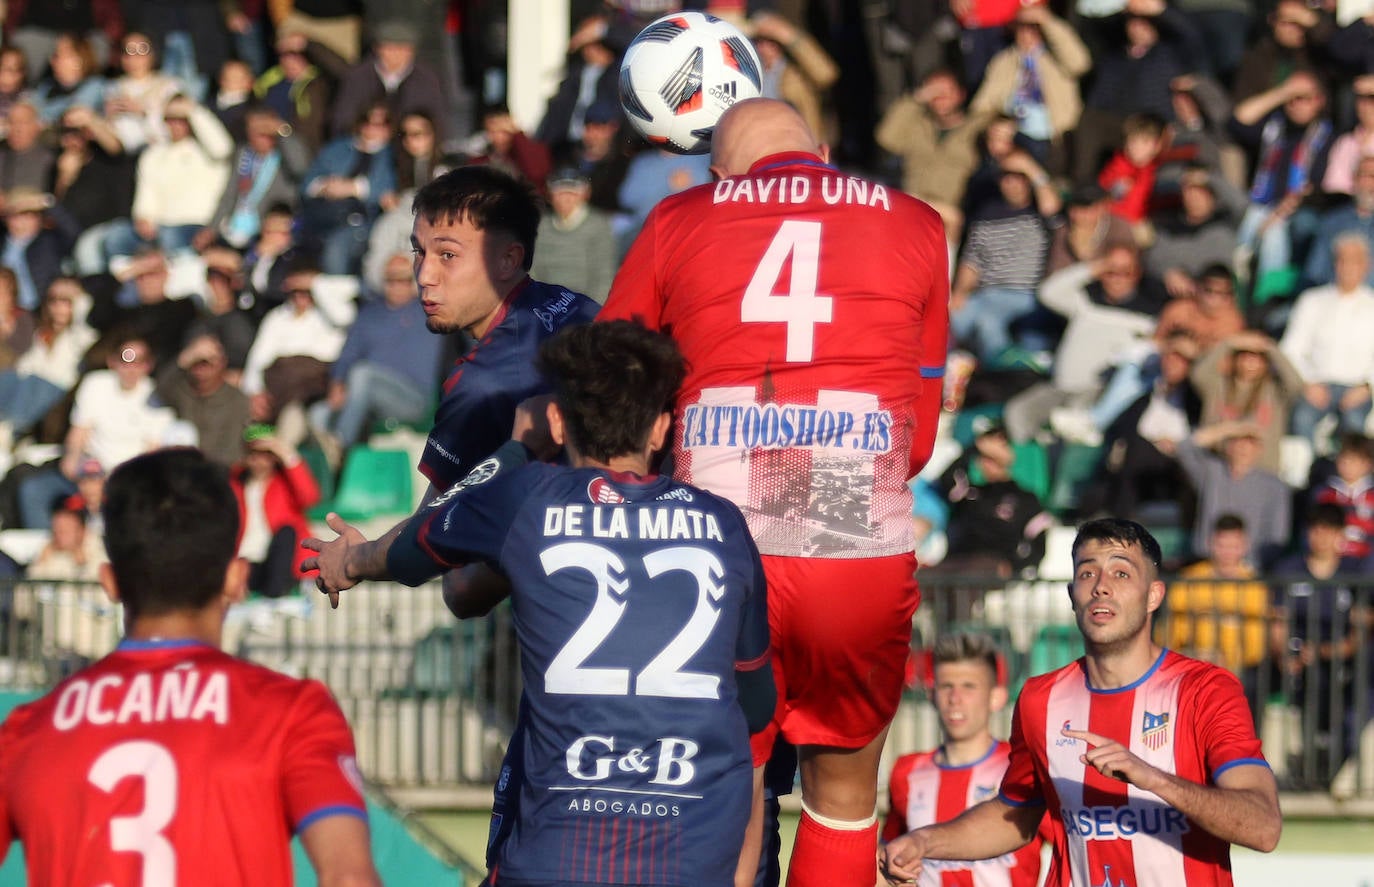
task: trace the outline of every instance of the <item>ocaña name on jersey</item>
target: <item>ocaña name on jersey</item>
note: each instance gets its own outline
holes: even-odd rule
[[[171,720],[194,721],[209,720],[221,725],[229,721],[229,692],[227,675],[217,670],[205,676],[195,669],[177,668],[155,674],[140,671],[127,680],[119,674],[105,674],[93,679],[75,678],[63,688],[53,710],[53,727],[61,731],[68,731],[83,723],[99,726],[111,724],[153,723]]]

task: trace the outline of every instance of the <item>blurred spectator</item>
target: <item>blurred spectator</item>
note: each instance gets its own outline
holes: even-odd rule
[[[1331,35],[1324,48],[1334,62],[1346,71],[1364,75],[1374,71],[1374,14],[1367,13],[1339,28]],[[1338,14],[1337,18],[1338,22],[1344,18]],[[1339,7],[1338,12],[1344,11],[1345,7]]]
[[[112,255],[132,255],[141,244],[155,244],[168,255],[190,248],[195,235],[214,217],[217,204],[230,176],[229,163],[233,153],[233,143],[228,133],[211,111],[183,96],[178,96],[168,103],[164,111],[164,123],[168,131],[168,141],[147,146],[140,155],[132,211],[132,228],[123,232],[116,232],[107,242],[106,248]]]
[[[598,101],[586,110],[581,139],[560,153],[562,165],[577,167],[591,182],[591,205],[610,214],[619,210],[618,191],[627,173],[630,160],[629,136],[622,127],[622,116],[617,102]]]
[[[991,424],[975,437],[973,444],[939,478],[937,485],[951,505],[947,527],[948,550],[937,571],[947,575],[994,575],[1009,579],[1025,568],[1036,566],[1044,558],[1047,531],[1055,522],[1035,495],[1019,486],[1010,476],[1014,454],[1005,429],[997,424]]]
[[[74,269],[81,275],[97,274],[105,270],[110,257],[105,251],[105,241],[131,213],[134,188],[134,164],[108,122],[88,108],[74,107],[63,113],[58,133],[59,152],[55,162],[53,190],[57,203],[80,232],[73,250]]]
[[[1177,191],[1182,173],[1199,166],[1226,183],[1230,190],[1238,191],[1246,185],[1246,173],[1244,155],[1232,141],[1226,127],[1232,115],[1232,105],[1221,85],[1206,75],[1191,73],[1178,76],[1170,83],[1172,118],[1167,134],[1168,149],[1159,173],[1158,186],[1167,194]],[[1229,207],[1234,199],[1238,204],[1244,198],[1227,196],[1223,204]]]
[[[17,280],[13,270],[0,265],[0,369],[6,369],[13,366],[15,362],[31,345],[34,331],[34,320],[30,312],[20,307],[17,300]]]
[[[242,452],[243,433],[249,424],[249,404],[247,396],[230,382],[227,376],[228,366],[224,346],[212,333],[201,333],[193,336],[178,357],[174,370],[165,374],[157,386],[157,395],[161,402],[172,409],[180,419],[190,423],[197,431],[198,447],[208,456],[226,466],[236,463]]]
[[[1209,172],[1201,168],[1193,168],[1181,178],[1181,204],[1178,210],[1159,218],[1153,226],[1153,241],[1145,256],[1147,271],[1163,280],[1172,297],[1186,297],[1197,293],[1201,275],[1211,266],[1228,266],[1233,260],[1237,245],[1237,228],[1227,209],[1219,205],[1215,183]]]
[[[1356,122],[1352,129],[1337,136],[1331,148],[1326,169],[1321,182],[1321,189],[1329,194],[1353,194],[1358,162],[1363,158],[1374,154],[1374,72],[1356,77],[1352,84]]]
[[[1303,279],[1308,286],[1318,286],[1332,283],[1335,277],[1333,244],[1338,238],[1347,234],[1362,236],[1370,250],[1374,252],[1374,156],[1363,156],[1357,160],[1353,168],[1352,199],[1349,203],[1329,209],[1321,215],[1305,265]],[[1365,277],[1365,283],[1374,286],[1374,263]]]
[[[1277,86],[1297,70],[1322,71],[1326,58],[1324,48],[1334,31],[1334,21],[1330,15],[1302,0],[1277,0],[1268,16],[1269,30],[1250,45],[1243,55],[1235,77],[1232,93],[1237,104]]]
[[[154,250],[135,257],[112,262],[111,275],[88,278],[86,282],[95,297],[95,303],[89,315],[89,323],[103,335],[94,352],[99,360],[123,338],[135,336],[145,341],[151,349],[154,364],[164,366],[171,364],[182,348],[186,333],[196,316],[195,304],[187,296],[199,288],[201,281],[173,280],[173,269],[165,255]],[[121,288],[113,295],[107,291],[112,282]],[[183,266],[176,271],[184,272]]]
[[[1006,113],[1017,121],[1019,135],[1031,148],[1039,162],[1057,170],[1065,169],[1062,138],[1077,126],[1082,110],[1078,80],[1090,71],[1092,61],[1086,47],[1070,25],[1054,15],[1046,5],[1023,5],[1016,10],[1012,44],[992,58],[970,108],[977,114],[994,111]],[[1052,150],[1060,152],[1060,156],[1052,157]]]
[[[591,189],[589,181],[573,168],[554,173],[548,184],[550,208],[541,218],[536,241],[538,245],[530,273],[538,280],[556,280],[563,287],[586,295],[603,304],[617,268],[616,245],[609,215],[588,204]]]
[[[241,255],[230,249],[212,246],[200,256],[204,267],[205,283],[198,295],[198,312],[187,333],[187,341],[191,342],[198,336],[209,335],[215,338],[224,354],[227,378],[236,385],[240,378],[256,332],[255,324],[240,303],[244,283]],[[229,462],[237,456],[237,438]]]
[[[320,44],[350,64],[359,59],[361,38],[360,3],[356,0],[269,0],[268,8],[278,33],[299,33]]]
[[[24,572],[27,578],[56,581],[95,582],[99,577],[99,567],[106,559],[101,535],[87,527],[88,510],[78,494],[57,499],[52,508],[49,526],[50,538]]]
[[[305,145],[294,138],[274,111],[264,106],[255,106],[244,115],[246,141],[238,147],[231,159],[230,172],[213,214],[206,227],[197,232],[195,245],[202,250],[218,237],[236,249],[244,248],[260,235],[263,211],[268,207],[283,204],[293,207],[310,163],[310,155]]]
[[[363,304],[330,370],[327,396],[310,410],[311,424],[336,470],[340,463],[339,455],[365,440],[370,421],[384,420],[417,423],[431,418],[436,400],[443,340],[427,331],[425,314],[420,305],[410,255],[396,254],[387,262],[382,299]]]
[[[1196,280],[1188,279],[1189,286],[1176,295],[1172,295],[1160,315],[1155,337],[1159,341],[1176,334],[1185,336],[1202,350],[1209,349],[1224,339],[1245,330],[1244,317],[1237,303],[1233,276],[1225,265],[1215,264],[1203,268]]]
[[[1012,441],[1030,439],[1058,407],[1088,408],[1101,395],[1103,374],[1125,354],[1139,352],[1153,331],[1164,300],[1160,292],[1148,283],[1143,287],[1139,256],[1132,247],[1113,247],[1101,260],[1073,265],[1048,277],[1038,290],[1041,304],[1067,319],[1068,325],[1056,350],[1051,379],[1028,388],[1011,399],[1006,405],[1005,418]]]
[[[1303,381],[1297,370],[1269,337],[1257,331],[1244,331],[1228,337],[1205,352],[1194,365],[1191,374],[1192,382],[1202,401],[1202,414],[1199,427],[1208,427],[1221,423],[1244,422],[1254,426],[1259,432],[1261,444],[1260,466],[1276,475],[1280,470],[1280,443],[1287,431],[1292,406],[1301,395]],[[1205,287],[1201,299],[1208,298]]]
[[[279,115],[313,154],[325,143],[329,107],[330,89],[328,81],[306,55],[308,41],[304,34],[297,32],[279,31],[276,46],[278,63],[260,75],[254,85],[254,95]]]
[[[955,247],[962,239],[964,218],[961,208],[966,182],[978,164],[978,141],[991,115],[969,115],[964,108],[966,93],[952,69],[938,68],[928,74],[917,89],[901,96],[887,109],[875,131],[875,139],[880,147],[902,159],[902,190],[924,200],[939,212],[945,224],[947,238]]]
[[[223,63],[218,74],[216,90],[208,105],[234,140],[241,143],[246,140],[245,117],[253,105],[253,96],[254,75],[247,63],[232,59]]]
[[[965,2],[950,3],[950,8],[960,28],[959,48],[964,67],[964,80],[976,93],[992,59],[1009,43],[1008,27],[1013,23],[1019,5],[1011,0],[965,0]]]
[[[380,104],[386,106],[393,121],[412,111],[422,112],[434,122],[442,140],[450,136],[451,127],[438,74],[423,61],[416,58],[415,47],[418,35],[410,22],[390,21],[377,26],[372,52],[350,68],[342,78],[332,104],[331,133],[336,137],[348,134],[362,114]]]
[[[1050,240],[1050,226],[1060,209],[1059,197],[1044,170],[1024,151],[1015,151],[1002,162],[1001,201],[988,207],[970,222],[966,245],[955,272],[950,299],[950,327],[954,339],[968,347],[976,341],[978,354],[985,361],[992,360],[1014,341],[1013,328],[1036,308],[1035,290],[1042,277]],[[1048,347],[1046,342],[1032,341],[1031,348]],[[1033,333],[1023,332],[1028,342]]]
[[[59,275],[62,262],[67,253],[65,238],[55,230],[45,226],[47,213],[54,203],[51,195],[21,185],[6,192],[3,207],[5,227],[0,248],[0,263],[14,271],[17,282],[17,298],[19,306],[25,310],[37,309],[40,296]]]
[[[310,534],[305,512],[321,499],[318,483],[297,451],[269,426],[255,423],[243,433],[243,456],[230,473],[230,482],[239,500],[242,526],[238,555],[250,563],[249,590],[270,598],[280,598],[295,589],[302,576],[298,565],[312,554],[300,545]]]
[[[1374,549],[1374,481],[1374,451],[1368,438],[1358,433],[1342,434],[1334,459],[1336,473],[1313,488],[1312,501],[1318,503],[1332,503],[1342,508],[1345,516],[1344,536],[1340,549],[1341,556],[1365,561]]]
[[[474,163],[485,163],[527,182],[542,196],[545,182],[551,170],[551,154],[547,146],[523,133],[504,104],[488,107],[482,117],[482,132],[469,143],[469,152]]]
[[[8,113],[6,139],[0,150],[0,189],[8,190],[19,187],[46,190],[50,181],[55,161],[55,153],[41,138],[43,127],[36,108],[29,102],[22,100],[13,104]]]
[[[1326,93],[1320,81],[1310,71],[1298,70],[1278,85],[1237,104],[1233,114],[1232,131],[1242,144],[1257,152],[1248,208],[1237,233],[1241,245],[1256,255],[1256,279],[1271,271],[1283,269],[1302,257],[1316,226],[1316,215],[1311,206],[1317,185],[1323,179],[1332,137],[1332,125],[1326,114]]]
[[[70,423],[60,459],[25,478],[19,485],[19,502],[23,526],[33,528],[46,527],[52,503],[57,497],[75,494],[78,470],[87,457],[94,458],[105,473],[132,457],[160,446],[164,434],[173,421],[171,411],[154,404],[151,374],[153,367],[152,352],[141,339],[129,338],[119,342],[106,361],[107,369],[93,371],[85,376],[77,388]]]
[[[4,27],[5,43],[21,48],[28,64],[27,75],[30,82],[38,80],[60,36],[65,33],[75,33],[83,36],[93,49],[97,69],[107,64],[108,49],[119,37],[125,26],[121,3],[116,0],[65,0],[59,4],[40,0],[7,0]]]
[[[1219,515],[1211,527],[1205,559],[1182,569],[1166,595],[1165,645],[1178,652],[1222,666],[1239,677],[1254,711],[1260,710],[1258,695],[1262,669],[1268,666],[1270,602],[1269,588],[1259,580],[1257,570],[1248,557],[1250,544],[1245,522],[1240,516],[1228,513]]]
[[[1165,124],[1162,118],[1149,114],[1132,114],[1123,121],[1121,148],[1112,155],[1098,175],[1098,182],[1108,193],[1111,199],[1110,211],[1130,223],[1137,232],[1148,215],[1165,142]],[[1137,241],[1142,242],[1147,238],[1138,232]]]
[[[166,71],[181,80],[187,92],[198,101],[205,100],[209,79],[217,74],[229,55],[230,42],[219,0],[141,0],[132,8],[135,12],[133,25],[148,34],[150,43],[156,48]]]
[[[1066,223],[1054,229],[1046,269],[1047,273],[1053,273],[1080,262],[1091,262],[1101,258],[1114,246],[1134,247],[1135,239],[1130,225],[1107,210],[1108,194],[1102,187],[1094,182],[1076,186],[1065,199]]]
[[[14,45],[0,46],[0,139],[5,136],[8,126],[8,114],[12,106],[20,100],[26,89],[27,83],[24,52]]]
[[[399,124],[396,156],[397,164],[396,187],[398,195],[414,191],[456,165],[456,160],[446,155],[442,149],[433,120],[420,110],[403,114]]]
[[[1362,431],[1371,409],[1370,385],[1374,380],[1374,350],[1368,346],[1374,339],[1374,290],[1364,282],[1369,273],[1370,247],[1363,235],[1353,232],[1338,236],[1334,242],[1334,283],[1307,290],[1298,297],[1279,346],[1306,382],[1303,395],[1293,409],[1292,432],[1313,441],[1317,425],[1326,415],[1336,415],[1340,430]]]
[[[277,204],[268,208],[262,216],[260,233],[256,242],[243,256],[243,270],[246,289],[244,300],[256,322],[269,310],[283,302],[282,282],[293,263],[303,252],[296,240],[294,215],[287,204]]]
[[[76,384],[81,360],[97,337],[81,315],[89,306],[90,298],[73,278],[58,278],[49,286],[40,309],[31,344],[10,369],[0,371],[0,452],[7,452],[14,442],[26,436],[34,427]]]
[[[268,312],[263,319],[248,355],[241,387],[250,396],[254,421],[274,421],[289,403],[304,407],[328,394],[330,366],[338,357],[356,312],[351,300],[337,300],[333,292],[327,292],[317,270],[305,264],[290,271],[283,284],[286,302]],[[321,286],[320,299],[329,306],[323,310],[317,302],[315,289]],[[287,442],[294,445],[299,442],[288,435]]]
[[[1291,492],[1281,478],[1259,466],[1262,445],[1259,428],[1251,422],[1218,422],[1200,429],[1178,443],[1177,458],[1196,490],[1198,506],[1191,534],[1191,551],[1206,552],[1210,532],[1220,515],[1232,513],[1240,517],[1249,529],[1250,547],[1245,557],[1262,568],[1270,564],[1287,546],[1291,529]],[[1211,451],[1219,446],[1221,455]]]
[[[162,114],[168,102],[181,91],[182,86],[176,79],[157,70],[157,53],[147,34],[135,31],[124,35],[117,57],[122,74],[106,84],[104,113],[114,128],[126,151],[133,152],[147,144],[164,140],[168,137]]]
[[[263,0],[229,0],[221,5],[225,18],[225,24],[230,34],[235,56],[247,66],[251,78],[260,75],[267,67],[267,2]]]
[[[751,36],[762,65],[762,97],[780,99],[795,107],[817,138],[828,143],[836,135],[823,114],[829,91],[839,77],[839,71],[834,61],[809,32],[780,15],[770,12],[762,11],[750,16],[744,31]]]
[[[1187,337],[1175,336],[1162,343],[1157,354],[1150,355],[1142,368],[1128,363],[1117,371],[1135,374],[1128,387],[1144,393],[1120,407],[1099,413],[1102,401],[1094,409],[1095,427],[1103,428],[1102,441],[1105,453],[1102,469],[1089,490],[1084,492],[1079,507],[1086,514],[1105,512],[1138,520],[1142,504],[1166,502],[1179,504],[1177,519],[1185,524],[1191,519],[1195,504],[1190,486],[1176,458],[1177,446],[1195,429],[1202,409],[1199,399],[1189,382],[1189,373],[1197,348]],[[1122,400],[1128,393],[1116,396]]]
[[[962,213],[966,219],[975,216],[990,202],[1000,198],[1001,163],[1013,153],[1021,150],[1016,143],[1017,125],[1015,119],[1003,114],[998,114],[988,121],[979,141],[979,157],[973,173],[966,182]]]
[[[1356,701],[1354,684],[1367,686],[1354,661],[1366,649],[1369,612],[1348,582],[1331,582],[1335,577],[1357,577],[1363,565],[1340,554],[1345,523],[1341,507],[1331,504],[1315,504],[1308,509],[1303,550],[1275,563],[1271,572],[1276,581],[1272,588],[1273,617],[1270,640],[1270,655],[1279,666],[1291,703],[1300,709],[1308,730],[1314,731],[1315,747],[1303,750],[1314,758],[1319,772],[1334,773],[1346,755],[1353,752],[1361,724],[1354,722],[1352,707]]]
[[[307,172],[303,186],[303,212],[306,230],[321,243],[321,265],[327,274],[354,274],[364,251],[371,225],[381,211],[382,197],[395,192],[395,163],[391,145],[392,121],[386,106],[379,104],[371,107],[357,120],[354,135],[334,139],[321,150]]]
[[[550,98],[545,113],[534,134],[534,138],[555,152],[561,153],[581,141],[587,113],[594,105],[604,103],[619,108],[619,81],[618,56],[623,47],[610,45],[615,38],[603,17],[593,16],[581,22],[571,36],[565,66],[565,76],[554,95]]]
[[[1230,84],[1244,54],[1251,31],[1252,20],[1255,16],[1255,5],[1246,0],[1175,0],[1174,5],[1192,21],[1207,51],[1203,58],[1196,60],[1204,66],[1197,70],[1220,84]]]
[[[618,193],[618,203],[624,212],[617,216],[615,222],[619,255],[623,255],[641,227],[650,210],[665,196],[711,180],[708,155],[679,155],[663,149],[650,147],[637,153],[631,161]]]
[[[1104,51],[1096,56],[1091,85],[1085,93],[1084,111],[1074,135],[1074,178],[1077,182],[1096,178],[1106,155],[1115,141],[1126,116],[1146,111],[1167,121],[1173,117],[1168,85],[1178,76],[1193,71],[1204,53],[1198,34],[1187,17],[1161,0],[1129,0],[1124,13],[1103,23],[1111,38]]]
[[[66,110],[73,107],[100,108],[104,92],[104,79],[98,73],[98,64],[90,45],[78,34],[64,32],[58,36],[49,60],[49,73],[37,82],[27,98],[35,107],[44,126],[54,125]]]

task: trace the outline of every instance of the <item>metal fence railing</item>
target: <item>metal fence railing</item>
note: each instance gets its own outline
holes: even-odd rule
[[[339,610],[330,610],[321,595],[251,602],[232,611],[225,633],[226,649],[293,675],[320,679],[330,687],[353,726],[362,768],[373,783],[398,789],[490,786],[498,771],[519,695],[518,654],[508,607],[502,606],[486,619],[459,621],[447,614],[435,584],[414,589],[388,584],[366,584],[346,592]],[[1225,664],[1237,672],[1250,700],[1267,757],[1286,789],[1374,801],[1374,577],[1335,577],[1324,582],[1272,576],[1248,584],[1171,579],[1169,596],[1155,623],[1160,643]],[[1061,666],[1082,653],[1063,580],[922,576],[923,603],[913,623],[913,679],[887,744],[893,755],[938,742],[938,723],[922,686],[921,654],[941,632],[973,630],[989,633],[1003,649],[1013,693],[1028,676]],[[113,647],[119,636],[119,613],[94,585],[20,582],[0,585],[0,690],[42,690]],[[995,723],[1003,736],[1009,726],[1010,708]]]

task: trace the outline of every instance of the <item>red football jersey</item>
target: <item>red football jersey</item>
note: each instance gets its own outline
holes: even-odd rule
[[[742,509],[762,554],[801,557],[878,557],[912,551],[908,478],[922,467],[933,447],[948,338],[948,276],[946,240],[941,220],[927,205],[898,191],[841,172],[808,154],[779,154],[762,159],[749,173],[668,196],[654,208],[621,267],[600,318],[636,318],[675,337],[686,358],[689,371],[677,403],[674,468],[679,478],[727,497]]]
[[[957,766],[938,763],[936,750],[905,755],[895,762],[889,783],[890,808],[883,829],[883,840],[889,841],[909,830],[954,819],[967,809],[995,796],[1008,764],[1010,743],[996,740],[984,757],[970,764]],[[999,858],[977,861],[925,860],[919,882],[920,887],[1035,887],[1039,875],[1042,838],[1038,835],[1023,848]]]
[[[1166,650],[1146,675],[1126,688],[1098,691],[1088,686],[1081,659],[1052,673],[1029,679],[1018,698],[1013,723],[1011,760],[999,794],[1010,804],[1045,803],[1055,821],[1053,859],[1046,884],[1052,887],[1099,885],[1142,887],[1208,887],[1232,884],[1228,844],[1195,826],[1185,816],[1152,793],[1104,775],[1078,761],[1085,745],[1060,734],[1065,725],[1115,739],[1151,765],[1199,784],[1213,784],[1218,774],[1234,766],[1267,766],[1240,683],[1228,670]]]
[[[0,729],[0,857],[16,837],[23,845],[31,884],[156,886],[249,885],[260,887],[291,886],[290,836],[326,815],[366,815],[350,730],[339,708],[321,683],[294,679],[238,659],[195,641],[123,642],[117,651],[67,680],[41,699],[17,709]]]

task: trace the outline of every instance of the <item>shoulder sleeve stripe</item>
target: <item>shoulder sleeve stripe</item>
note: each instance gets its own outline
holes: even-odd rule
[[[738,672],[751,671],[757,670],[770,661],[771,655],[771,650],[766,650],[763,654],[753,659],[746,661],[737,661],[733,669]]]
[[[296,825],[295,833],[299,835],[314,823],[329,817],[342,815],[360,818],[366,822],[368,818],[367,812],[363,809],[349,805],[331,805],[313,811],[302,818]]]
[[[1238,766],[1260,766],[1270,770],[1270,764],[1262,758],[1241,758],[1226,763],[1218,767],[1212,774],[1214,780],[1218,776],[1228,770]]]
[[[1009,797],[1004,793],[999,791],[998,796],[999,800],[1008,805],[1016,808],[1039,807],[1045,806],[1045,802],[1042,798],[1037,798],[1024,801],[1015,800]]]
[[[942,378],[945,374],[945,370],[944,366],[932,367],[926,367],[924,366],[920,368],[920,374],[921,378]]]

